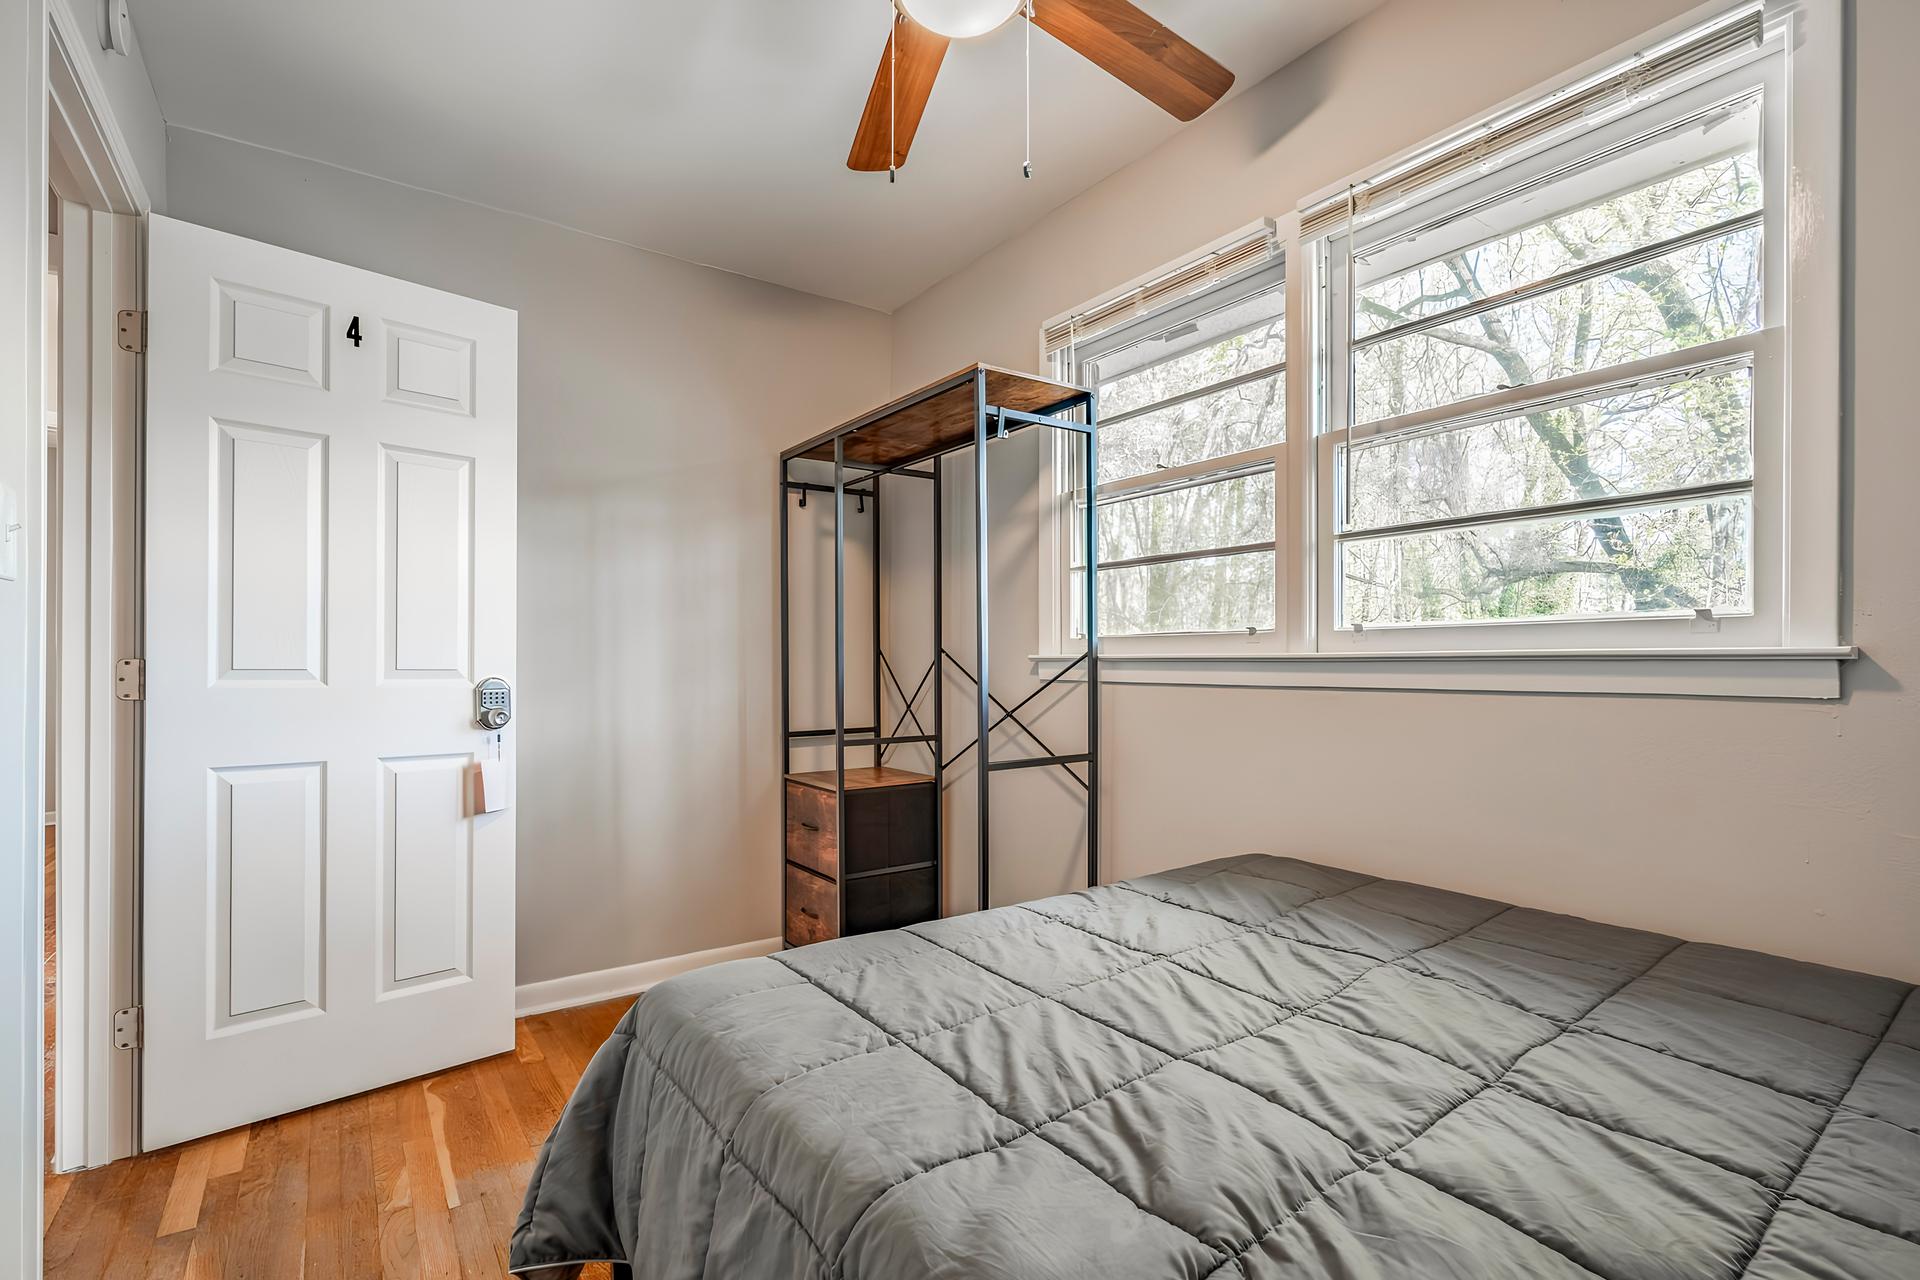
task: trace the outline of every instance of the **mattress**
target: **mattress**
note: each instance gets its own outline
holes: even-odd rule
[[[1388,1277],[1822,1278],[1920,1278],[1920,1000],[1905,983],[1601,924],[1289,859],[1247,855],[1079,893],[721,965],[663,983],[640,1000],[592,1062],[538,1161],[511,1248],[516,1272],[597,1258],[627,1261],[641,1280],[1210,1277],[1216,1280]]]

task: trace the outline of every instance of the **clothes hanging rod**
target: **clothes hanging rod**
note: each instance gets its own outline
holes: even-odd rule
[[[801,481],[787,480],[784,487],[789,491],[809,492],[831,494],[837,492],[833,486]],[[845,488],[844,492],[847,497],[872,498],[876,495],[869,489]]]

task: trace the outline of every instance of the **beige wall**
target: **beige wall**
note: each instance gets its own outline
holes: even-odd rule
[[[1041,321],[1684,12],[1682,0],[1397,0],[888,318],[277,154],[176,130],[166,151],[170,214],[519,308],[522,323],[520,977],[525,983],[771,936],[778,930],[773,461],[780,445],[975,358],[1032,368]],[[1594,916],[1920,979],[1920,703],[1910,689],[1920,677],[1920,507],[1906,496],[1920,459],[1898,370],[1907,362],[1897,323],[1917,286],[1904,228],[1918,195],[1904,130],[1920,101],[1898,52],[1920,41],[1920,7],[1903,0],[1858,0],[1854,256],[1876,264],[1851,293],[1847,356],[1852,507],[1847,536],[1852,634],[1863,649],[1839,704],[1120,686],[1107,691],[1102,817],[1109,879],[1248,848],[1288,852]],[[1037,634],[1033,432],[994,448],[994,689],[1009,703],[1026,692]],[[995,902],[1071,888],[1081,863],[1079,794],[1052,770],[995,779]],[[892,482],[887,513],[888,651],[909,686],[930,655],[926,513],[911,481]],[[970,487],[949,483],[947,644],[972,665]],[[973,795],[966,765],[949,793],[950,910],[974,904]],[[850,556],[852,719],[866,707],[864,549],[858,532]],[[830,583],[818,504],[796,525],[796,596]],[[1081,700],[1071,693],[1036,702],[1038,727],[1056,751],[1080,747]],[[824,678],[825,621],[801,613],[795,664]],[[973,690],[956,676],[946,685],[950,741],[967,740]],[[796,702],[797,723],[827,714],[823,684]],[[1007,732],[995,754],[1038,749]]]
[[[1851,634],[1865,655],[1847,669],[1840,703],[1123,686],[1107,690],[1102,817],[1110,878],[1249,849],[1289,853],[1581,914],[1920,981],[1920,567],[1920,507],[1911,494],[1920,466],[1905,319],[1920,285],[1910,226],[1920,198],[1911,133],[1920,98],[1909,52],[1920,45],[1920,5],[1910,0],[1858,0],[1852,17],[1850,105],[1857,120],[1849,248],[1865,269],[1852,284],[1845,348],[1851,506],[1846,526]],[[1031,369],[1043,321],[1518,93],[1688,10],[1687,0],[1396,0],[903,308],[895,317],[893,386],[898,392],[976,358]],[[1015,439],[995,450],[994,688],[1009,703],[1034,683],[1024,660],[1037,643],[1032,440]],[[1071,887],[1079,822],[1073,794],[1047,775],[1003,774],[994,782],[996,901]],[[961,777],[951,797],[952,900],[972,903],[970,778]],[[1056,700],[1038,723],[1055,749],[1073,749],[1082,711],[1075,695]],[[964,513],[949,543],[951,583],[971,582]],[[946,624],[957,653],[973,652],[971,610],[956,608]],[[917,607],[895,617],[902,644],[913,638]],[[949,499],[971,510],[964,484]]]
[[[778,449],[885,397],[890,334],[885,316],[257,148],[174,129],[168,145],[170,215],[518,309],[520,325],[519,981],[533,982],[774,936],[778,931],[774,480]]]

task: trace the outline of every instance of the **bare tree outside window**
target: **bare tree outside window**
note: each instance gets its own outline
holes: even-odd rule
[[[1344,457],[1345,512],[1338,558],[1342,623],[1369,626],[1751,609],[1752,378],[1748,367],[1692,370],[1659,383],[1489,418],[1482,416],[1354,443]],[[1744,138],[1675,172],[1528,222],[1517,229],[1405,269],[1379,274],[1364,251],[1356,260],[1351,366],[1353,415],[1357,423],[1390,419],[1751,333],[1761,327],[1761,176],[1756,143]],[[1619,504],[1573,518],[1531,518],[1538,507],[1615,499]],[[1750,487],[1694,501],[1658,501],[1661,493],[1742,481]],[[1447,526],[1366,537],[1369,530],[1430,523]]]

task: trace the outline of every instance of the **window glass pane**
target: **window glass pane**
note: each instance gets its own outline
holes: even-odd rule
[[[1279,286],[1186,325],[1176,326],[1088,362],[1084,374],[1092,378],[1099,397],[1102,416],[1115,416],[1199,390],[1236,376],[1270,368],[1285,360],[1284,293]],[[1231,322],[1231,328],[1221,329],[1222,322]]]
[[[1424,231],[1397,238],[1354,258],[1357,299],[1354,332],[1359,338],[1414,318],[1437,314],[1507,290],[1536,283],[1585,263],[1633,250],[1762,209],[1762,187],[1758,153],[1760,106],[1757,96],[1622,154]],[[1520,228],[1493,238],[1484,238],[1488,225]],[[1464,237],[1477,242],[1455,250]]]
[[[1337,551],[1342,591],[1341,624],[1374,626],[1687,613],[1702,606],[1723,613],[1751,612],[1751,497],[1741,495],[1694,503],[1555,519],[1514,521],[1342,543]]]
[[[1451,403],[1468,397],[1669,352],[1757,330],[1760,319],[1760,227],[1754,226],[1537,297],[1360,349],[1354,353],[1355,421],[1367,422]]]
[[[1099,438],[1099,480],[1103,483],[1283,442],[1285,434],[1285,374],[1279,373],[1156,410],[1102,429]]]
[[[1099,507],[1100,553],[1103,563],[1152,555],[1197,551],[1269,541],[1274,537],[1274,480],[1271,468],[1257,473],[1104,504]],[[1075,563],[1083,563],[1084,522],[1075,520]]]
[[[1579,403],[1542,409],[1490,422],[1414,433],[1355,444],[1348,450],[1345,471],[1349,507],[1347,529],[1359,530],[1418,521],[1511,511],[1565,502],[1630,496],[1690,486],[1753,478],[1751,369],[1740,366]]]
[[[1234,631],[1252,627],[1266,631],[1275,625],[1275,556],[1268,551],[1101,571],[1099,575],[1102,635],[1113,636],[1165,633]],[[1083,571],[1073,571],[1074,635],[1085,635],[1080,622]]]

